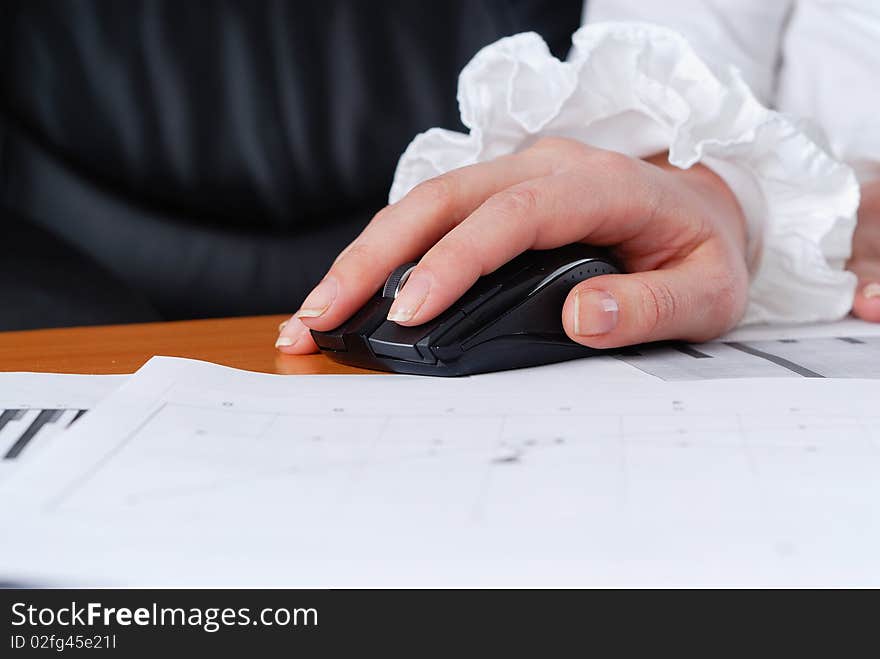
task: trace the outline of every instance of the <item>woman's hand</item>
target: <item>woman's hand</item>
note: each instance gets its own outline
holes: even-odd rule
[[[277,346],[286,353],[301,354],[316,350],[307,328],[326,330],[340,325],[374,294],[397,265],[421,258],[391,308],[388,318],[404,325],[419,325],[440,314],[480,278],[527,249],[550,249],[577,241],[611,247],[628,274],[599,276],[573,287],[561,311],[566,334],[578,343],[601,349],[663,339],[707,340],[720,335],[738,322],[746,306],[748,279],[745,261],[745,222],[736,199],[720,178],[702,165],[681,171],[667,163],[664,155],[647,162],[562,138],[547,138],[518,153],[455,170],[417,186],[399,202],[383,209],[342,253],[293,318],[282,327]]]
[[[859,282],[853,306],[854,314],[871,322],[880,322],[880,180],[863,185],[858,217],[858,223],[854,235],[852,256],[847,267],[858,276]]]

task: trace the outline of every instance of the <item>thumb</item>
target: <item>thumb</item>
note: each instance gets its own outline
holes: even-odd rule
[[[563,325],[568,336],[578,343],[595,348],[612,348],[654,341],[677,339],[699,342],[715,338],[731,328],[741,317],[745,307],[747,291],[747,275],[744,268],[739,272],[708,271],[700,262],[682,263],[674,267],[641,273],[595,277],[578,285],[569,293],[563,308]]]

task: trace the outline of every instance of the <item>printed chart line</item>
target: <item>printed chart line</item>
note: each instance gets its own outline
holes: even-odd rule
[[[4,430],[10,423],[19,421],[29,412],[39,411],[37,415],[29,425],[21,433],[2,457],[3,460],[12,460],[18,458],[44,427],[58,422],[66,412],[71,412],[75,410],[64,408],[52,408],[37,410],[26,408],[14,408],[4,410],[0,415],[0,431]],[[80,418],[87,410],[77,408],[76,413],[66,425],[67,428]]]
[[[787,359],[778,356],[738,342],[725,342],[725,345],[740,351],[766,360],[800,375],[809,378],[824,378],[824,376]]]

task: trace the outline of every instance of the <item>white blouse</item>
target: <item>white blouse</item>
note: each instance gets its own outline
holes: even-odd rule
[[[822,129],[830,142],[834,155],[853,166],[861,181],[880,179],[880,33],[880,0],[668,0],[661,2],[638,0],[588,0],[584,19],[589,22],[616,21],[647,21],[673,28],[687,38],[697,53],[716,71],[734,65],[761,102],[780,111],[810,120]]]
[[[842,268],[849,255],[859,195],[855,171],[862,180],[880,176],[880,127],[874,119],[880,109],[880,85],[871,82],[870,68],[880,68],[880,0],[710,0],[588,0],[584,26],[574,34],[572,50],[564,63],[553,58],[540,36],[529,32],[504,39],[481,50],[460,74],[458,98],[466,134],[434,128],[416,137],[401,158],[389,197],[393,203],[421,181],[451,169],[519,150],[541,135],[564,136],[641,157],[668,149],[670,163],[685,168],[700,161],[724,178],[739,200],[749,224],[750,300],[744,322],[800,322],[837,319],[850,311],[856,278]]]

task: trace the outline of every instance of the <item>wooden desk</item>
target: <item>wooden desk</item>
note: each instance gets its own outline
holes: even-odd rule
[[[259,316],[253,317],[39,330],[0,333],[0,371],[27,371],[99,374],[132,373],[154,355],[177,356],[204,360],[247,370],[283,374],[328,374],[373,372],[337,364],[323,355],[291,356],[280,353],[274,348],[278,324],[290,316]]]

